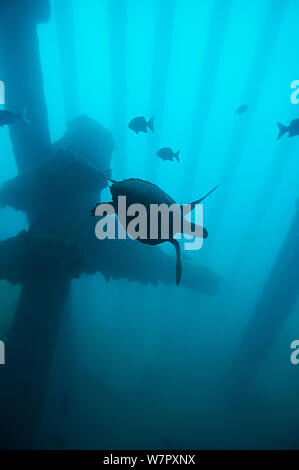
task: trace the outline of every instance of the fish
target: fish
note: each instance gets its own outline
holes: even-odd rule
[[[157,156],[163,160],[164,161],[168,160],[173,162],[174,158],[179,162],[179,155],[180,151],[175,152],[174,153],[172,149],[168,147],[163,147],[165,148],[161,148],[157,153]]]
[[[141,132],[147,133],[147,132],[148,127],[154,134],[154,130],[153,117],[151,117],[149,121],[145,121],[147,120],[142,116],[138,116],[138,117],[133,118],[129,123],[128,127],[136,133]]]
[[[297,135],[299,135],[299,119],[293,119],[289,125],[290,126],[286,126],[282,124],[279,122],[277,122],[277,125],[279,129],[279,133],[277,137],[277,140],[279,140],[285,133],[289,132],[289,137],[293,137]]]
[[[240,114],[244,113],[248,110],[248,106],[245,104],[243,104],[239,106],[235,111],[235,113]]]
[[[15,123],[20,120],[21,120],[27,123],[27,124],[31,125],[31,122],[28,120],[27,115],[27,110],[29,110],[25,107],[21,113],[15,113],[10,111],[4,110],[0,110],[0,127],[4,126],[5,125],[11,125]]]

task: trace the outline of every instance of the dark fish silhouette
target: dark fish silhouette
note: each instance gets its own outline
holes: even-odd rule
[[[299,119],[294,119],[296,120],[292,120],[289,126],[286,126],[278,122],[277,121],[277,125],[279,129],[279,133],[277,137],[277,141],[278,140],[286,133],[289,132],[289,137],[293,137],[297,135],[299,135]]]
[[[150,210],[151,204],[165,204],[169,207],[174,204],[176,204],[174,199],[157,186],[148,181],[132,178],[121,181],[117,181],[111,180],[113,184],[111,185],[110,190],[112,197],[112,201],[108,203],[114,207],[115,212],[118,216],[119,221],[127,232],[129,224],[135,216],[126,216],[124,221],[122,215],[118,211],[118,196],[126,196],[128,206],[135,204],[141,204],[146,208],[147,214],[147,233],[145,238],[137,238],[142,243],[152,245],[157,245],[165,242],[169,242],[174,245],[176,252],[176,284],[179,285],[181,280],[182,270],[180,247],[178,241],[174,238],[177,232],[174,222],[174,217],[170,217],[169,224],[169,238],[162,237],[162,226],[161,217],[159,220],[157,238],[151,237],[151,225]],[[188,210],[190,212],[217,188],[216,186],[204,196],[197,200],[190,203]],[[202,238],[207,238],[208,234],[207,230],[203,227],[198,226],[194,223],[190,223],[194,232],[195,227],[201,228],[202,232]],[[182,221],[184,217],[189,213],[185,210],[182,214],[182,207],[181,205],[178,214]],[[91,215],[95,215],[97,206],[91,210]],[[184,230],[188,230],[186,226]],[[192,233],[187,233],[191,235]]]
[[[238,108],[237,108],[235,112],[238,114],[240,114],[244,113],[248,110],[248,106],[245,104],[240,105]]]
[[[28,124],[31,124],[27,117],[27,108],[23,108],[25,109],[20,113],[15,113],[10,111],[4,110],[0,110],[0,127],[4,126],[5,125],[11,125],[20,120],[22,120]]]
[[[153,117],[148,121],[142,116],[138,116],[140,117],[136,117],[130,121],[128,127],[136,133],[141,132],[147,133],[147,128],[149,128],[153,133],[154,131]]]
[[[179,162],[179,155],[180,151],[174,152],[173,151],[171,148],[165,147],[163,148],[162,148],[157,152],[157,156],[163,160],[164,161],[168,160],[173,162],[174,158]]]

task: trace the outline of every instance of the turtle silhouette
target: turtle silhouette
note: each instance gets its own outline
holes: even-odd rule
[[[96,209],[98,205],[105,204],[109,204],[113,206],[115,212],[118,216],[119,221],[130,236],[129,225],[137,215],[129,215],[125,212],[125,216],[119,212],[118,197],[122,196],[126,196],[126,208],[135,204],[142,205],[146,210],[146,232],[145,236],[136,238],[143,244],[155,245],[170,241],[174,246],[176,251],[176,284],[179,285],[182,273],[182,265],[181,260],[180,245],[174,236],[181,231],[177,231],[177,226],[174,218],[177,215],[183,223],[184,216],[193,210],[196,205],[200,203],[213,192],[217,187],[215,187],[204,196],[186,206],[179,206],[171,196],[170,196],[159,187],[151,182],[135,178],[130,178],[119,181],[109,179],[112,183],[110,190],[112,197],[112,201],[105,203],[98,203],[91,211],[91,215],[96,215]],[[162,215],[160,211],[158,214],[156,237],[152,236],[151,224],[153,224],[153,220],[151,217],[151,205],[161,206],[163,204],[169,207],[174,207],[174,212],[168,211],[169,221],[167,239],[162,232]],[[206,229],[193,223],[184,224],[184,234],[194,235],[194,229],[198,228],[203,238],[207,238],[208,234]],[[183,227],[181,222],[180,227]]]

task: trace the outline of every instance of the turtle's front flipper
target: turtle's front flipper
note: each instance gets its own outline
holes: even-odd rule
[[[96,214],[96,208],[100,205],[104,204],[108,204],[113,206],[113,202],[107,202],[109,203],[105,202],[107,203],[101,202],[103,203],[97,203],[95,207],[90,211],[91,216],[95,216]]]
[[[186,215],[194,209],[196,205],[201,203],[204,200],[218,188],[218,185],[217,185],[205,195],[199,199],[190,203],[188,209],[185,204],[185,209],[183,204],[181,207],[184,208],[184,217]]]
[[[180,250],[180,246],[177,240],[173,239],[175,240],[171,240],[171,243],[175,246],[176,252],[176,285],[179,285],[181,280],[182,272],[181,254]]]

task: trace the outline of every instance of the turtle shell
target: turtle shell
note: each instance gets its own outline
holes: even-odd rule
[[[169,206],[176,203],[174,199],[156,185],[148,181],[140,179],[130,178],[118,182],[114,182],[110,188],[112,196],[113,203],[117,206],[117,200],[118,196],[126,196],[127,200],[127,206],[136,203],[144,205],[145,207],[149,207],[150,204],[166,204]]]
[[[110,188],[115,209],[117,212],[118,206],[118,196],[126,196],[126,205],[127,207],[133,204],[142,204],[147,210],[147,236],[144,238],[139,238],[139,241],[146,244],[154,245],[169,241],[175,246],[176,252],[176,284],[178,285],[180,282],[182,272],[182,268],[179,243],[173,237],[172,230],[170,227],[170,234],[169,239],[162,238],[160,237],[153,239],[150,234],[150,227],[151,223],[150,218],[150,205],[155,204],[160,205],[165,203],[168,207],[175,203],[175,200],[157,186],[145,180],[131,178],[118,182],[114,182]],[[119,219],[124,228],[128,231],[128,227],[127,224],[135,217],[125,217],[124,221]],[[118,218],[120,218],[120,214],[118,212]],[[172,226],[171,221],[169,226]]]

